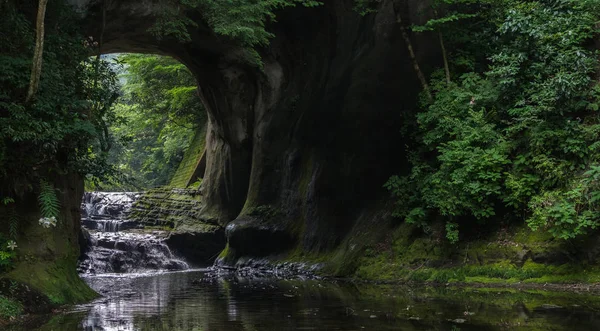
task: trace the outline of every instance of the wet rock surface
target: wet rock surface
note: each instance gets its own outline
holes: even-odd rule
[[[286,251],[292,248],[297,240],[291,235],[287,229],[276,223],[272,222],[261,222],[261,220],[254,217],[242,217],[228,224],[226,228],[226,234],[228,242],[230,248],[236,252],[241,252],[246,256],[262,257]]]
[[[203,205],[197,190],[191,189],[177,189],[165,187],[167,188],[155,188],[141,194],[127,210],[126,215],[127,220],[139,223],[145,226],[158,226],[171,228],[185,224],[193,225],[199,223],[209,223],[201,217],[201,209]]]
[[[96,232],[91,234],[91,250],[84,254],[79,266],[80,273],[120,273],[133,272],[145,270],[184,270],[189,267],[187,263],[175,257],[168,247],[164,242],[166,235],[162,233],[155,232],[151,233],[110,233]]]
[[[219,228],[208,229],[204,231],[172,231],[165,242],[177,255],[185,257],[186,261],[196,266],[209,266],[214,262],[220,252],[226,245],[225,235],[223,229]]]
[[[53,305],[49,298],[39,291],[26,285],[13,282],[5,277],[0,280],[0,295],[16,300],[22,305],[25,313],[30,313],[37,314],[49,312]]]
[[[80,235],[80,241],[82,253],[78,267],[79,273],[88,274],[119,273],[137,272],[147,270],[184,270],[189,268],[188,264],[174,255],[165,241],[170,233],[166,231],[158,231],[144,230],[140,223],[126,219],[128,213],[134,203],[141,193],[120,193],[90,192],[85,194],[83,198],[82,209],[85,216],[82,220],[83,228]]]
[[[283,262],[279,263],[264,259],[241,258],[237,260],[236,264],[233,266],[226,265],[222,260],[217,260],[214,267],[208,270],[207,277],[224,277],[233,278],[256,279],[283,279],[287,280],[296,279],[304,280],[309,279],[323,279],[317,273],[325,266],[320,263],[316,264],[297,262]]]
[[[85,192],[82,199],[81,210],[81,215],[82,219],[111,219],[122,219],[125,212],[129,210],[134,202],[140,197],[141,193],[137,192]]]
[[[205,267],[211,265],[226,245],[224,229],[214,219],[203,217],[201,211],[204,205],[199,192],[195,189],[157,188],[143,193],[127,212],[126,217],[129,221],[146,226],[170,230],[166,242],[173,252],[195,266]]]

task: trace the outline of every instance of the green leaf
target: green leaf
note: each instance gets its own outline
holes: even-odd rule
[[[38,201],[40,208],[42,218],[43,217],[49,218],[54,217],[58,219],[60,211],[60,204],[57,196],[56,191],[53,185],[44,180],[40,180],[40,192],[38,197]]]

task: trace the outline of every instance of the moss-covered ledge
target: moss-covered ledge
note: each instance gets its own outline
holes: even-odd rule
[[[206,216],[204,205],[198,189],[186,189],[163,187],[150,190],[142,193],[140,197],[133,205],[127,217],[129,220],[137,222],[148,228],[158,228],[170,231],[166,243],[175,254],[183,258],[194,266],[207,266],[212,264],[226,244],[224,228],[217,223],[216,218]]]
[[[83,181],[77,176],[60,176],[54,176],[54,184],[60,204],[60,213],[56,227],[45,228],[39,224],[40,215],[36,192],[27,193],[15,199],[14,208],[19,217],[17,239],[16,258],[6,271],[0,274],[0,318],[5,319],[20,313],[47,313],[59,305],[84,303],[98,296],[77,274],[76,267],[79,254],[78,236],[80,229],[80,214],[79,209],[83,192]],[[8,210],[0,208],[0,231],[8,234]]]
[[[97,293],[90,289],[84,281],[79,276],[73,266],[77,264],[77,257],[73,256],[62,259],[52,263],[32,261],[20,264],[20,266],[6,275],[7,279],[30,285],[48,297],[49,301],[54,305],[74,304],[88,301],[97,297]]]
[[[600,284],[600,233],[585,239],[568,242],[555,239],[546,232],[533,231],[524,225],[515,225],[493,230],[477,239],[466,240],[456,245],[449,244],[443,237],[443,231],[426,234],[409,223],[393,226],[373,240],[368,241],[355,256],[355,261],[352,266],[339,275],[361,281],[392,282],[411,282],[440,284],[473,285],[489,287],[526,287],[535,288],[540,285],[554,284],[558,288],[571,287],[567,285]],[[354,237],[355,241],[361,237]]]
[[[444,238],[443,224],[426,234],[416,226],[404,223],[392,217],[386,205],[379,205],[370,212],[366,211],[357,216],[357,222],[342,243],[330,250],[309,250],[298,241],[290,241],[290,245],[266,257],[274,263],[293,262],[322,265],[318,272],[321,276],[338,277],[361,282],[392,283],[414,283],[450,286],[501,287],[530,288],[549,287],[560,289],[600,287],[600,231],[584,239],[568,241],[556,239],[545,231],[533,231],[523,224],[504,225],[482,231],[475,229],[480,235],[467,237],[454,246]],[[273,208],[248,209],[246,216],[238,218],[244,221],[232,225],[242,227],[247,224],[254,224],[251,229],[263,228],[267,231],[272,231],[274,223],[280,226],[287,223],[280,219],[287,216]],[[221,265],[235,265],[236,261],[245,256],[239,249],[244,247],[242,238],[230,238],[229,245],[218,255]],[[288,228],[288,233],[295,233]]]
[[[82,303],[89,301],[97,297],[97,293],[88,287],[86,283],[81,280],[74,267],[77,259],[68,258],[55,262],[43,262],[29,261],[21,264],[15,269],[0,278],[0,325],[14,319],[23,314],[44,314],[59,306]]]

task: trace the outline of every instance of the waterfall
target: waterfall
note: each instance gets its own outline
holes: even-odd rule
[[[132,192],[86,192],[83,197],[81,206],[82,222],[82,233],[81,240],[85,241],[79,263],[79,273],[86,274],[121,273],[140,272],[151,270],[182,270],[190,268],[187,263],[175,257],[165,242],[168,232],[164,231],[149,231],[141,224],[127,219],[127,213],[135,201],[140,197],[140,193]]]

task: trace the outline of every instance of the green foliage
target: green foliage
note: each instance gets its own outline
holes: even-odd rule
[[[448,29],[452,29],[454,24],[462,20],[477,17],[482,10],[489,4],[494,2],[494,0],[432,0],[430,6],[433,12],[433,18],[426,21],[424,25],[416,25],[412,27],[412,30],[416,32],[435,31],[441,31],[448,32]]]
[[[65,172],[103,176],[111,171],[106,164],[106,150],[109,145],[105,133],[106,123],[111,120],[111,104],[116,98],[116,75],[101,61],[89,58],[94,46],[79,33],[80,29],[76,15],[68,5],[60,1],[48,4],[46,19],[46,38],[40,87],[34,102],[28,105],[24,101],[28,83],[34,44],[34,27],[25,14],[34,11],[38,5],[30,2],[11,2],[4,4],[0,17],[0,95],[0,175],[3,193],[13,196],[21,195],[24,191],[32,189],[32,184],[44,178]]]
[[[11,208],[9,208],[7,213],[8,215],[9,231],[9,235],[12,240],[16,240],[18,236],[18,230],[20,219],[19,215],[14,207],[11,206]]]
[[[172,58],[153,55],[126,54],[117,56],[116,61],[121,64],[122,95],[113,109],[116,119],[109,128],[108,134],[113,144],[109,154],[108,162],[114,165],[120,174],[107,181],[88,181],[89,189],[144,189],[166,185],[175,172],[199,126],[203,126],[206,121],[206,114],[197,93],[197,83],[190,71],[182,64]]]
[[[376,11],[377,5],[382,1],[380,0],[355,0],[354,3],[355,3],[354,10],[362,16],[368,15],[368,14],[377,12]]]
[[[18,226],[20,218],[15,208],[14,204],[15,200],[11,197],[5,197],[0,200],[1,204],[5,206],[5,209],[9,226],[9,235],[12,240],[16,240],[18,233]]]
[[[572,179],[563,187],[534,196],[529,204],[532,210],[532,214],[528,221],[531,228],[536,229],[543,228],[547,229],[556,237],[564,239],[569,239],[574,238],[579,235],[586,234],[589,229],[594,229],[598,227],[599,215],[600,210],[598,204],[600,197],[600,166],[593,165],[583,175]]]
[[[451,222],[447,222],[445,227],[446,229],[446,236],[449,241],[454,244],[458,242],[459,240],[458,224]]]
[[[419,127],[414,133],[414,148],[410,158],[413,168],[409,175],[392,177],[386,186],[399,200],[396,215],[418,224],[440,216],[448,221],[447,234],[450,241],[458,240],[458,224],[477,222],[500,221],[500,216],[517,220],[524,216],[532,229],[546,229],[558,238],[570,239],[597,227],[599,218],[597,172],[600,159],[599,147],[598,86],[592,77],[598,65],[597,53],[589,49],[588,43],[595,36],[599,5],[597,1],[566,1],[487,1],[468,22],[448,27],[456,22],[455,18],[433,21],[422,30],[436,29],[443,24],[446,36],[451,40],[450,49],[464,51],[451,57],[454,81],[448,84],[439,70],[432,76],[431,85],[435,102],[423,106],[424,110],[415,116]],[[465,1],[458,10],[470,12],[476,1]]]
[[[447,16],[441,17],[442,18],[428,20],[424,25],[420,26],[412,26],[412,30],[416,32],[435,31],[442,29],[447,23],[451,23],[456,22],[463,19],[472,18],[476,16],[475,14],[456,13],[452,13]]]
[[[15,202],[13,198],[11,197],[3,197],[1,201],[2,204],[4,205],[8,205]]]
[[[155,24],[149,28],[149,32],[154,35],[157,39],[161,40],[167,37],[170,37],[181,42],[191,42],[191,37],[188,31],[189,26],[193,28],[198,27],[198,24],[181,13],[183,9],[177,4],[174,6],[170,6],[168,2],[158,13]]]
[[[1,234],[0,235],[0,272],[2,272],[10,269],[16,256],[16,252],[13,250],[15,249],[10,246],[14,245],[14,241],[8,239]]]
[[[7,319],[16,317],[21,315],[23,311],[23,306],[19,303],[4,296],[0,295],[0,318]]]
[[[246,51],[246,60],[255,65],[262,66],[261,59],[254,47],[266,46],[274,35],[266,30],[266,24],[276,20],[275,10],[300,5],[307,7],[315,7],[321,5],[321,1],[309,0],[231,0],[227,1],[213,0],[169,0],[165,6],[165,10],[161,11],[156,23],[149,30],[159,38],[170,36],[182,42],[189,42],[191,37],[188,31],[188,27],[197,27],[198,23],[191,20],[186,14],[195,11],[199,13],[203,19],[216,34],[229,38],[243,47]]]
[[[201,185],[203,180],[202,178],[196,178],[198,179],[187,187],[191,189],[196,189],[200,188]]]
[[[219,1],[217,0],[198,0],[194,1],[205,14],[205,17],[212,28],[217,34],[228,37],[239,42],[244,46],[251,47],[268,45],[269,40],[275,35],[265,30],[265,26],[267,20],[275,20],[275,10],[300,4],[307,7],[314,7],[320,5],[320,1],[306,0],[261,0],[257,1],[245,0]]]
[[[60,211],[60,205],[55,189],[53,185],[44,180],[40,180],[40,192],[38,197],[38,201],[40,208],[41,216],[47,218],[58,218]]]

